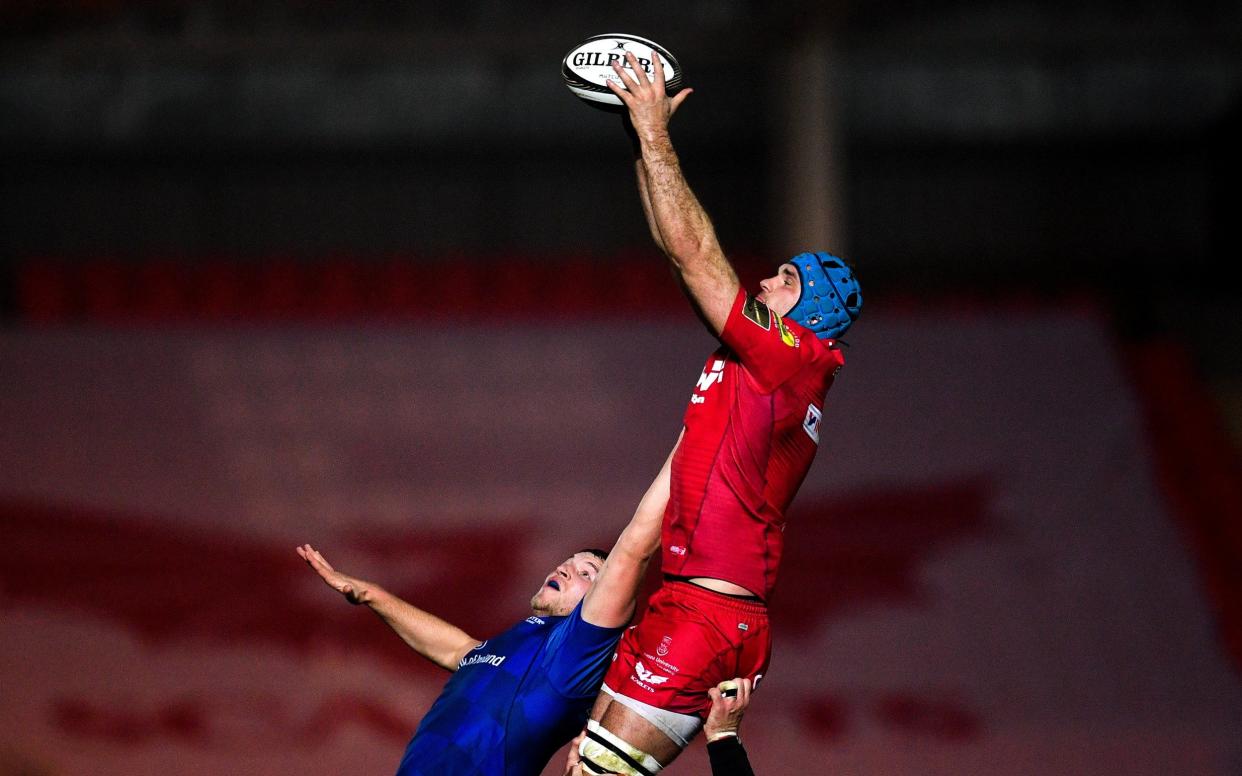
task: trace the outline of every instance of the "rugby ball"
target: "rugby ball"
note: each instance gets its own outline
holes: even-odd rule
[[[649,78],[654,77],[654,57],[659,57],[664,70],[667,94],[672,95],[682,87],[682,70],[676,59],[667,49],[652,41],[630,34],[605,34],[591,37],[574,47],[565,55],[562,65],[562,77],[570,91],[583,100],[599,106],[622,106],[622,102],[607,86],[608,81],[621,81],[611,66],[614,61],[629,69],[626,52],[632,52]]]

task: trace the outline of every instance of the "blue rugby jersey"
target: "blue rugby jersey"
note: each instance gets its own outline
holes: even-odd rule
[[[581,602],[570,615],[561,617],[530,617],[468,653],[422,720],[401,761],[397,776],[537,776],[555,752],[583,728],[623,628],[601,628],[581,620]]]

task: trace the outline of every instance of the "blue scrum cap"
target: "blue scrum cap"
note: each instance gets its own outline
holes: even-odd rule
[[[851,269],[839,257],[823,252],[805,252],[789,260],[798,269],[801,285],[801,294],[798,301],[786,316],[813,332],[821,339],[838,338],[849,328],[860,313],[863,301],[860,287]]]

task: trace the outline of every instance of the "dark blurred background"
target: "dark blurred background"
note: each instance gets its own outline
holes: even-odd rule
[[[262,257],[277,254],[310,261],[340,252],[363,259],[388,253],[612,252],[649,243],[622,174],[626,150],[609,118],[577,104],[554,76],[559,56],[590,30],[632,30],[669,43],[698,92],[674,128],[689,173],[732,252],[779,254],[817,228],[805,202],[832,204],[830,237],[865,266],[870,290],[1014,288],[1050,293],[1089,288],[1115,300],[1133,326],[1217,331],[1233,295],[1226,270],[1238,247],[1229,185],[1237,176],[1242,10],[1226,2],[1084,3],[626,3],[608,10],[576,3],[549,4],[381,2],[9,2],[2,9],[3,252],[9,268],[34,258]]]
[[[807,246],[832,249],[857,264],[876,328],[912,344],[963,316],[998,314],[998,327],[1055,311],[1088,309],[1129,382],[1099,406],[1134,406],[1133,419],[1155,438],[1151,478],[1183,514],[1215,516],[1180,525],[1222,636],[1218,648],[1242,657],[1236,452],[1242,433],[1242,302],[1233,268],[1240,254],[1237,184],[1242,116],[1242,4],[1221,2],[707,2],[544,3],[278,0],[3,0],[0,4],[0,308],[6,339],[6,406],[25,445],[5,448],[14,472],[45,430],[26,398],[44,395],[63,357],[89,359],[94,344],[163,333],[267,332],[307,326],[326,338],[378,324],[416,337],[430,313],[454,320],[498,314],[519,329],[570,314],[662,321],[686,311],[652,247],[633,188],[628,149],[616,117],[582,104],[561,84],[558,61],[579,39],[611,30],[647,36],[673,50],[696,92],[673,121],[673,136],[689,178],[747,281]],[[801,711],[862,772],[883,770],[885,748],[856,750],[841,744],[838,707],[826,702]],[[28,484],[29,471],[5,484],[6,526],[29,525],[30,505],[77,501]],[[32,755],[18,736],[0,744],[0,764],[14,773],[56,772],[48,743]],[[67,392],[84,424],[56,440],[139,413]],[[942,708],[897,706],[904,713],[972,740],[978,730]],[[1224,766],[1174,754],[1150,767],[1182,773],[1237,773],[1237,753]],[[114,731],[87,707],[60,708],[60,730]],[[992,764],[915,760],[922,772],[1003,772]],[[193,362],[216,380],[229,359],[207,347]],[[253,351],[257,373],[272,375],[280,343]],[[118,368],[130,380],[163,362],[148,353]],[[408,724],[345,708],[401,738]],[[129,774],[168,765],[164,760],[120,760]],[[13,571],[4,581],[15,601],[25,576]],[[1187,472],[1219,464],[1204,487]],[[79,365],[64,369],[91,385],[96,372]],[[1065,408],[1047,406],[1047,423],[1064,420]],[[1078,762],[1057,772],[1096,772]],[[1223,719],[1238,719],[1231,694]]]

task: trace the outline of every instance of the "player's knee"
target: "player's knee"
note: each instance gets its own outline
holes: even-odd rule
[[[629,744],[603,727],[597,721],[588,721],[586,734],[579,747],[579,751],[583,773],[597,776],[605,774],[620,774],[624,776],[652,776],[660,771],[662,766],[655,757]]]

